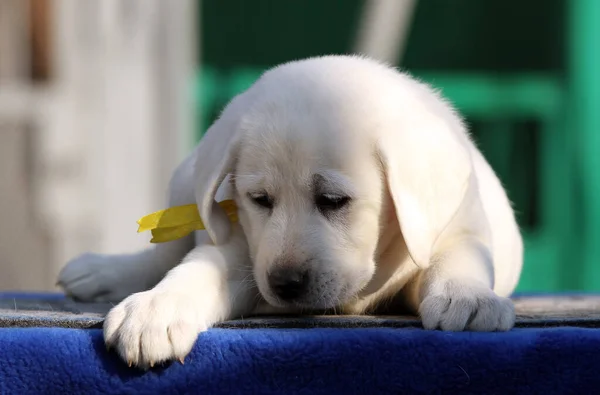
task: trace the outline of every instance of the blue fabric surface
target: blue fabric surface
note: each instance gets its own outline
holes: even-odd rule
[[[175,364],[145,372],[129,368],[114,354],[106,351],[100,330],[49,328],[0,328],[0,394],[91,394],[96,393],[151,394],[325,394],[444,393],[529,394],[596,393],[600,385],[600,330],[575,328],[517,329],[507,333],[451,333],[413,329],[309,329],[287,330],[261,329],[244,330],[214,329],[202,334],[185,365]]]

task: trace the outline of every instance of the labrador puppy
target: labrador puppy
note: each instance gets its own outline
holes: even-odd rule
[[[200,333],[223,320],[256,314],[321,312],[333,309],[338,313],[360,314],[377,312],[378,308],[396,300],[421,317],[424,328],[457,331],[507,331],[513,326],[516,314],[509,298],[520,277],[523,251],[522,240],[509,200],[497,176],[469,137],[461,118],[437,92],[407,75],[367,58],[355,56],[325,56],[287,63],[267,71],[254,85],[231,101],[191,155],[175,170],[170,186],[169,206],[196,203],[207,230],[130,255],[110,256],[86,254],[69,263],[60,274],[59,283],[67,293],[85,301],[120,301],[105,318],[104,334],[107,345],[113,347],[128,364],[146,368],[163,361],[186,358]],[[238,206],[239,222],[232,223],[217,202],[233,198]]]

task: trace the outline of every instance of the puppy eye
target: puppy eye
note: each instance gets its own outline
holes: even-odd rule
[[[317,207],[320,211],[329,211],[338,210],[347,205],[350,201],[350,197],[339,195],[323,194],[316,197],[315,203]]]
[[[256,194],[248,194],[248,197],[257,205],[265,208],[272,209],[273,207],[273,200],[268,194],[264,193],[260,193]]]

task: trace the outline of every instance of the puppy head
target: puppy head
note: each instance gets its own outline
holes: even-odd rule
[[[198,149],[197,196],[200,211],[212,240],[217,244],[225,242],[229,233],[228,219],[214,202],[214,194],[226,174],[232,175],[240,221],[246,235],[254,268],[254,276],[260,292],[269,303],[280,306],[291,305],[307,308],[329,308],[347,302],[371,281],[376,270],[378,242],[387,222],[384,214],[389,212],[384,202],[392,202],[409,250],[415,261],[428,261],[433,243],[460,203],[468,170],[454,140],[448,137],[447,125],[429,113],[418,98],[421,93],[416,85],[404,85],[396,73],[373,62],[357,58],[333,57],[291,63],[269,71],[251,88],[233,101],[207,133]],[[429,208],[440,193],[447,200],[443,207]],[[449,162],[449,154],[455,161],[440,166],[441,161]],[[431,144],[423,138],[438,138]],[[445,179],[453,179],[455,188]]]
[[[261,109],[246,125],[246,132],[241,144],[233,178],[240,211],[240,220],[247,237],[254,266],[255,279],[262,294],[269,303],[276,305],[289,303],[308,308],[326,308],[345,302],[367,284],[375,269],[374,254],[379,234],[379,217],[382,187],[381,174],[371,151],[360,145],[361,139],[354,139],[345,135],[344,128],[350,126],[340,122],[327,122],[319,116],[310,116],[319,110],[310,103],[298,103],[298,97],[289,102],[281,101],[268,103],[269,111]],[[329,109],[327,116],[339,119],[335,112],[340,109]],[[298,111],[293,104],[308,106],[302,111]]]

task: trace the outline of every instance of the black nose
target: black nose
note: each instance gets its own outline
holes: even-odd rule
[[[281,300],[288,301],[296,299],[302,296],[306,291],[308,287],[309,281],[308,271],[292,267],[280,267],[273,270],[268,276],[269,287]]]

